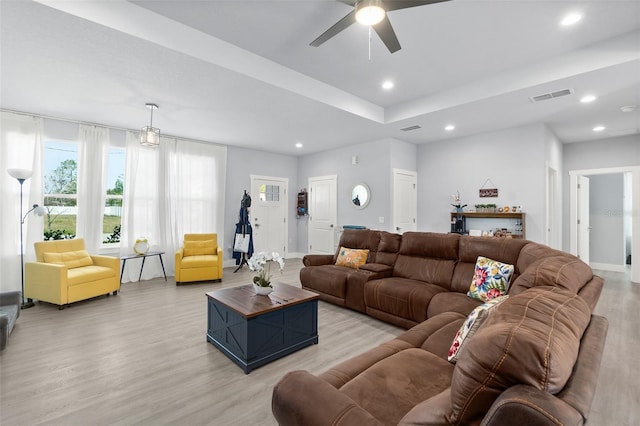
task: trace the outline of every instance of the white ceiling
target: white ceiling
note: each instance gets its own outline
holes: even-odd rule
[[[165,134],[299,156],[341,146],[388,138],[419,144],[532,123],[546,122],[562,142],[578,142],[640,131],[640,110],[624,113],[619,108],[625,105],[640,104],[640,0],[561,1],[557,0],[457,0],[388,13],[403,49],[391,55],[374,32],[369,54],[368,28],[355,24],[317,48],[308,44],[351,10],[350,6],[333,0],[123,1],[5,1],[0,1],[0,108],[137,130],[149,122],[149,112],[144,103],[153,102],[161,107],[154,114],[154,124]],[[534,104],[528,97],[567,88],[575,94]],[[584,14],[582,21],[570,28],[558,26],[563,15],[574,10]],[[592,104],[580,104],[580,96],[590,93],[599,96]],[[388,92],[379,87],[384,79],[394,80],[395,88]],[[419,129],[406,133],[399,129],[419,124]],[[597,134],[591,128],[600,124],[608,128]],[[455,131],[445,132],[445,124],[456,124]],[[302,149],[293,148],[296,141],[305,145]]]

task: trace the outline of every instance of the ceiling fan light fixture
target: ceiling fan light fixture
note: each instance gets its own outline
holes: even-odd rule
[[[386,12],[382,5],[382,0],[363,0],[357,2],[355,6],[355,18],[358,23],[368,26],[376,25],[384,19]]]

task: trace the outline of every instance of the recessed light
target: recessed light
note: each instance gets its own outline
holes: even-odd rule
[[[295,147],[298,148],[302,148],[303,146],[303,144],[299,142],[295,144]]]
[[[563,26],[570,26],[575,24],[581,20],[583,16],[579,13],[570,13],[563,18],[560,23]]]
[[[604,126],[599,125],[599,126],[594,127],[592,130],[595,132],[600,132],[606,129],[606,127]]]
[[[394,83],[392,82],[393,81],[387,80],[382,83],[382,88],[385,90],[389,90],[393,88],[394,87]]]
[[[445,126],[445,130],[448,131],[453,131],[455,128],[456,127],[452,124],[448,124],[450,125]]]
[[[584,95],[580,100],[581,103],[589,103],[594,101],[598,98],[594,95]]]
[[[636,110],[637,109],[637,105],[633,104],[629,105],[623,106],[619,109],[623,112],[632,112]]]

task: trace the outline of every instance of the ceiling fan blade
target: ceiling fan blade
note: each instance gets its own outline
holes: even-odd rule
[[[355,19],[355,10],[353,10],[348,14],[326,31],[313,41],[310,44],[310,46],[318,47],[319,46],[345,29],[351,25],[356,22]]]
[[[391,53],[393,53],[401,49],[401,47],[393,28],[387,16],[379,23],[373,26],[374,29],[383,42]]]
[[[383,0],[384,6],[387,12],[395,10],[404,9],[419,6],[427,5],[442,2],[449,1],[451,0]]]

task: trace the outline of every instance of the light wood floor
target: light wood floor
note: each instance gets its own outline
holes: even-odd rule
[[[303,368],[317,374],[332,365],[399,335],[403,330],[357,313],[322,302],[319,306],[319,343],[255,370],[247,375],[206,340],[206,291],[248,283],[252,274],[245,268],[234,275],[233,268],[225,270],[223,282],[176,286],[170,278],[123,284],[120,294],[77,303],[62,311],[44,302],[22,312],[5,350],[0,353],[0,422],[2,426],[47,424],[52,425],[275,425],[270,406],[272,388],[286,371]],[[597,393],[592,409],[590,425],[636,425],[640,420],[640,387],[636,358],[640,350],[637,330],[640,326],[640,286],[631,284],[625,274],[600,273],[608,280],[597,311],[610,319],[609,336]],[[298,273],[301,263],[299,259],[289,259],[283,276],[277,276],[278,281],[299,286]]]

